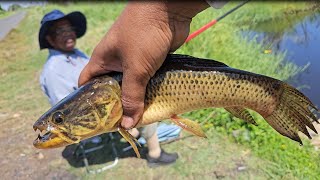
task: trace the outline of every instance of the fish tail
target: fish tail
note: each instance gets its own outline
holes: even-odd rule
[[[265,118],[268,123],[276,130],[281,134],[289,138],[298,142],[302,145],[302,142],[298,134],[299,130],[311,139],[311,137],[306,127],[308,127],[316,133],[318,133],[311,121],[318,121],[313,112],[315,111],[319,111],[314,105],[306,96],[296,89],[288,85],[283,83],[282,86],[283,91],[280,99],[279,103],[272,114]]]

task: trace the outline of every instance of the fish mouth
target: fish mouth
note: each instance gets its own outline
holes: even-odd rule
[[[49,126],[46,128],[42,127],[44,126],[39,127],[35,126],[32,128],[36,131],[39,130],[40,132],[37,137],[34,141],[33,143],[34,147],[41,149],[54,148],[56,148],[68,145],[68,144],[71,144],[63,139],[65,138],[61,138],[59,134],[53,132],[54,128],[53,128]]]

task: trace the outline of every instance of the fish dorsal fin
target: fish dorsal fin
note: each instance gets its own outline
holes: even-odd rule
[[[209,59],[198,58],[191,56],[187,55],[175,54],[168,54],[161,68],[159,69],[170,70],[172,69],[177,70],[185,70],[204,71],[208,70],[209,71],[213,69],[211,68],[228,67],[227,65],[221,62],[215,60]]]
[[[187,55],[177,54],[168,54],[165,60],[160,68],[158,69],[157,74],[161,74],[161,73],[173,70],[177,70],[196,71],[212,71],[216,68],[230,68],[229,66],[221,62],[215,60],[209,59],[199,58]],[[122,81],[122,73],[120,72],[111,72],[106,75],[110,76],[116,80],[119,84],[121,87]]]
[[[257,125],[257,124],[252,116],[247,109],[240,107],[229,107],[224,109],[226,109],[226,110],[234,116],[241,119],[245,120],[247,123],[251,123],[252,124]]]

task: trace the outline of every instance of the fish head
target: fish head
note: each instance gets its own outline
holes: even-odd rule
[[[108,76],[104,76],[92,80],[69,95],[55,105],[45,113],[34,123],[33,128],[35,131],[39,130],[40,132],[38,136],[33,143],[35,147],[43,149],[60,147],[80,142],[80,141],[103,133],[116,131],[119,125],[122,115],[122,106],[120,96],[120,87],[117,81]]]

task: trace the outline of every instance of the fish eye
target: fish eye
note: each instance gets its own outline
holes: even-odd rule
[[[64,117],[62,113],[60,112],[55,112],[52,117],[53,122],[57,124],[59,124],[63,123],[64,119]]]

